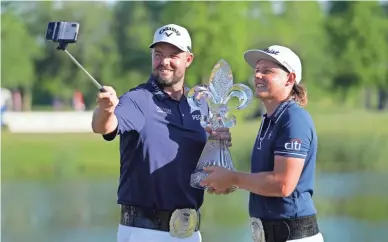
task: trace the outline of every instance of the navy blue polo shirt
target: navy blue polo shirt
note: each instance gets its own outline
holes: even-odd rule
[[[121,204],[168,210],[173,210],[181,208],[190,208],[199,209],[203,202],[204,191],[190,187],[190,177],[196,166],[207,139],[206,132],[200,124],[200,111],[191,109],[184,95],[179,101],[173,99],[159,88],[158,84],[151,77],[148,82],[130,90],[119,98],[119,102],[114,112],[118,120],[117,132],[102,137],[107,140],[113,140],[117,133],[120,137],[120,178],[118,190],[118,203]]]
[[[316,164],[317,144],[317,135],[313,121],[309,113],[292,100],[280,104],[273,114],[269,117],[265,114],[262,121],[259,133],[252,151],[251,164],[251,173],[273,171],[274,167],[274,159],[275,155],[305,159],[304,167],[299,180],[295,189],[289,197],[267,197],[250,193],[249,210],[250,216],[267,220],[274,220],[284,218],[291,218],[305,216],[315,214],[316,210],[312,199],[314,188],[315,168]]]

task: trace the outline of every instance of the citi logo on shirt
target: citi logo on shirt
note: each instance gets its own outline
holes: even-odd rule
[[[299,151],[301,150],[301,146],[302,144],[301,140],[300,140],[296,138],[295,138],[291,140],[290,141],[285,143],[284,147],[286,150],[290,150]]]

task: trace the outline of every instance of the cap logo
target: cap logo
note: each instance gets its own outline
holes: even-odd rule
[[[178,30],[172,27],[166,27],[162,29],[159,32],[160,35],[164,33],[165,33],[166,36],[169,37],[174,33],[178,36],[182,35],[181,34]],[[173,31],[168,33],[169,32],[166,31]]]
[[[263,51],[267,53],[276,55],[280,53],[279,51],[267,48],[263,50]]]

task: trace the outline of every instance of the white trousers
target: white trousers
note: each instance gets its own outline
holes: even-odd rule
[[[323,237],[321,233],[319,233],[313,236],[300,239],[293,240],[289,240],[287,241],[294,242],[324,242]]]
[[[117,238],[117,242],[202,242],[202,238],[199,231],[195,232],[191,237],[187,238],[180,238],[172,237],[169,232],[147,229],[126,226],[119,224],[118,229]]]
[[[173,237],[167,232],[160,231],[140,228],[126,226],[119,224],[118,229],[117,238],[117,242],[176,242],[202,242],[202,238],[199,231],[195,232],[191,237],[182,239]],[[322,234],[318,232],[318,234],[310,237],[299,239],[293,240],[289,240],[289,242],[324,242]]]

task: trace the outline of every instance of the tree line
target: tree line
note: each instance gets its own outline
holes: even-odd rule
[[[70,60],[66,54],[56,49],[58,44],[45,40],[47,23],[51,21],[76,21],[80,23],[80,32],[78,42],[68,46],[69,52],[101,83],[115,87],[119,94],[147,80],[151,69],[151,53],[148,47],[157,28],[168,23],[175,23],[186,27],[191,33],[195,58],[193,65],[189,68],[186,79],[188,86],[207,82],[211,69],[218,60],[223,58],[231,65],[235,82],[248,83],[252,80],[253,72],[245,62],[243,56],[244,51],[253,48],[263,48],[272,44],[286,45],[293,49],[300,55],[303,62],[303,83],[307,86],[311,99],[316,101],[333,99],[341,103],[351,102],[369,109],[385,110],[388,100],[388,4],[383,2],[361,1],[328,2],[324,3],[316,1],[302,2],[292,1],[276,2],[222,1],[172,2],[166,1],[146,2],[87,2],[43,1],[39,2],[1,2],[2,67],[1,78],[3,87],[13,90],[21,90],[24,97],[24,109],[28,110],[35,105],[51,105],[53,99],[59,99],[69,103],[75,89],[83,93],[87,107],[92,108],[95,104],[96,88],[92,85],[85,74]]]

